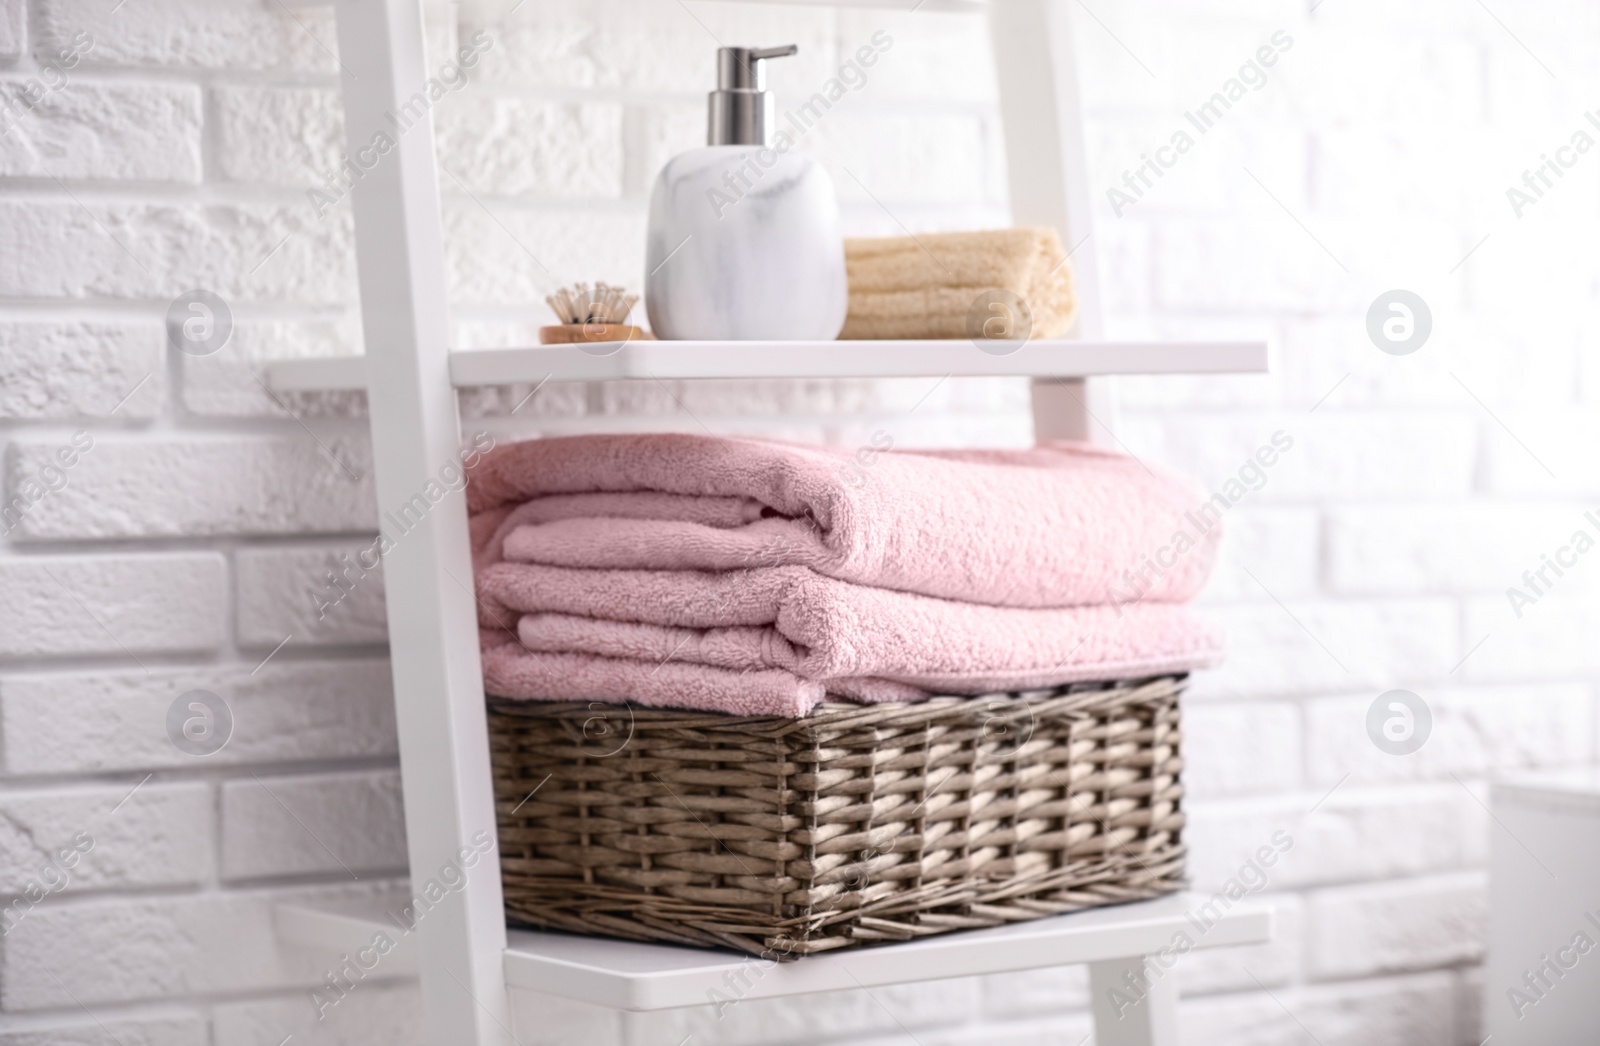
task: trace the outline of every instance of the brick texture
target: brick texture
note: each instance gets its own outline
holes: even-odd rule
[[[371,1041],[400,1046],[423,1046],[420,1024],[422,1017],[420,992],[410,985],[366,984],[327,1010],[325,1019],[317,1022],[314,1010],[303,993],[287,997],[233,1002],[219,1006],[214,1010],[214,1046],[256,1046],[264,1042],[279,1042],[286,1033],[307,1036],[310,1041],[328,1046],[363,1046]],[[532,1039],[523,1035],[522,1041],[532,1044]]]
[[[153,416],[161,407],[165,384],[165,335],[156,324],[130,325],[87,322],[83,323],[17,323],[0,325],[0,416],[10,419],[46,419],[93,418],[144,419]]]
[[[226,784],[222,793],[222,871],[226,878],[245,879],[311,873],[336,874],[342,871],[355,880],[362,871],[405,869],[405,841],[398,772],[383,771],[366,773],[260,778]]]
[[[373,538],[332,547],[283,547],[240,549],[236,557],[238,636],[241,644],[271,647],[289,635],[298,643],[382,643],[387,637],[382,566],[367,570],[361,564],[377,538]]]
[[[225,894],[117,898],[73,901],[35,909],[10,932],[0,969],[0,987],[5,990],[9,1010],[71,1008],[76,999],[87,1005],[159,999],[174,996],[294,987],[319,978],[318,960],[327,961],[335,957],[293,954],[278,948],[272,922],[273,907],[280,902],[328,900],[361,896],[369,891],[357,886],[343,889],[329,887],[269,890],[236,890]],[[81,947],[86,937],[102,944],[90,952]]]
[[[33,1029],[0,1030],[0,1043],[4,1046],[208,1046],[207,1024],[201,1013],[143,1016],[123,1019],[73,1018],[36,1023]]]
[[[84,62],[104,66],[208,70],[243,70],[301,74],[338,72],[332,11],[323,8],[294,11],[275,5],[271,8],[246,0],[158,0],[144,7],[139,18],[108,24],[105,7],[94,0],[36,0],[43,45],[50,50],[70,42],[74,34],[90,26],[95,33],[95,46]]]
[[[202,96],[197,86],[159,83],[90,85],[74,81],[44,97],[39,104],[0,144],[0,176],[199,183],[202,172]],[[0,78],[0,90],[12,96],[25,88],[26,78]],[[149,134],[151,127],[163,128],[161,136]]]
[[[111,788],[48,789],[8,792],[0,802],[0,833],[7,837],[0,872],[0,892],[22,894],[30,882],[39,882],[57,895],[76,891],[159,886],[196,885],[206,880],[212,871],[213,831],[213,797],[205,783],[134,783]],[[77,849],[78,856],[59,857],[63,849]]]
[[[1311,895],[1307,913],[1315,945],[1310,960],[1310,974],[1319,979],[1339,979],[1463,963],[1480,959],[1487,922],[1486,885],[1482,874],[1472,874],[1325,891]]]
[[[80,774],[197,767],[198,758],[178,749],[166,731],[165,718],[171,705],[190,690],[206,690],[224,699],[240,727],[221,750],[203,758],[207,765],[257,766],[345,759],[393,758],[396,752],[391,684],[386,660],[295,661],[281,655],[265,663],[207,664],[190,667],[16,674],[0,677],[0,732],[4,739],[4,766],[13,775]]]
[[[164,318],[166,301],[188,289],[201,287],[232,301],[261,300],[327,306],[345,304],[355,285],[348,214],[339,211],[320,221],[306,201],[279,205],[247,203],[138,203],[85,199],[81,205],[65,197],[59,202],[8,200],[0,209],[0,237],[15,246],[0,261],[0,295],[26,298],[161,300],[164,307],[151,318]],[[48,257],[53,263],[40,265],[35,260]]]
[[[18,537],[53,538],[143,537],[210,534],[258,534],[365,530],[376,524],[377,514],[365,433],[302,431],[262,438],[241,436],[125,441],[107,438],[97,442],[68,473],[65,485],[40,501],[24,518]],[[51,462],[59,445],[17,441],[12,447],[10,489]]]
[[[321,185],[324,175],[335,172],[345,148],[343,121],[337,91],[327,88],[238,87],[219,87],[213,94],[217,123],[218,159],[222,174],[230,180],[304,186]]]
[[[0,559],[0,581],[9,595],[0,605],[0,656],[45,656],[90,653],[132,657],[141,652],[206,651],[219,647],[225,639],[223,565],[219,555],[203,553],[167,553],[138,555],[52,556]]]

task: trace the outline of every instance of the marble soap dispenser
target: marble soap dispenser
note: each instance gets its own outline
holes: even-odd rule
[[[708,146],[675,156],[663,169],[654,186],[650,203],[645,292],[646,310],[657,338],[683,340],[829,340],[836,337],[846,317],[848,293],[837,202],[831,178],[816,161],[792,151],[796,141],[786,130],[775,133],[775,100],[765,88],[765,60],[797,53],[796,45],[763,49],[725,47],[718,50],[718,89],[710,93]]]

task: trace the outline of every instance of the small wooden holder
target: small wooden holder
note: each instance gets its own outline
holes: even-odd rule
[[[541,327],[539,332],[541,344],[571,344],[638,341],[643,340],[656,340],[653,334],[641,328],[627,324],[572,323]]]

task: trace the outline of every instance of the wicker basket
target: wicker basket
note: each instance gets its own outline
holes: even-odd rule
[[[1165,677],[1136,683],[1078,684],[1045,691],[881,705],[824,704],[803,720],[491,699],[490,726],[506,909],[511,923],[624,938],[729,947],[774,959],[1004,923],[1165,894],[1180,888],[1183,863],[1178,700],[1184,677]]]

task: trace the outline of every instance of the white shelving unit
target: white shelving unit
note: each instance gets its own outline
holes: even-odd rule
[[[636,342],[624,345],[450,351],[437,170],[430,122],[419,122],[365,175],[352,192],[366,356],[282,361],[269,366],[265,380],[276,390],[364,389],[368,394],[379,507],[402,504],[434,481],[439,466],[455,460],[462,441],[455,389],[483,385],[629,379],[794,378],[1012,375],[1033,378],[1034,429],[1039,438],[1105,438],[1115,416],[1105,375],[1263,372],[1268,362],[1264,343],[1102,341],[1098,265],[1092,240],[1072,44],[1072,0],[992,0],[987,5],[1001,96],[1013,217],[1018,224],[1055,226],[1073,252],[1080,311],[1072,340],[1030,342],[1000,355],[963,341],[805,342]],[[385,557],[387,606],[411,874],[415,893],[496,828],[465,506],[459,494],[442,502]],[[701,1004],[740,958],[666,946],[506,930],[496,863],[483,859],[402,940],[384,970],[421,976],[428,1042],[456,1046],[501,1046],[515,1042],[515,1027],[538,1027],[526,989],[624,1009],[656,1009]],[[1182,930],[1200,947],[1254,943],[1270,937],[1270,910],[1259,904],[1237,904],[1198,935],[1192,914],[1204,900],[1179,896],[992,929],[810,958],[765,972],[744,997],[770,997],[1088,962],[1099,1046],[1176,1046],[1176,978],[1151,976],[1143,1002],[1121,1015],[1106,1000],[1127,974],[1168,967],[1162,956]],[[426,80],[421,0],[336,0],[347,138],[352,152],[364,147]],[[394,930],[382,898],[338,911],[287,905],[277,913],[280,938],[333,956],[368,945],[378,930]],[[980,7],[965,0],[927,0],[922,14]],[[831,1],[840,6],[892,6],[885,0]]]

